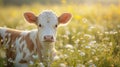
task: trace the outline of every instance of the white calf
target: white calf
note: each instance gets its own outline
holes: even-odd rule
[[[42,62],[48,67],[50,67],[51,62],[56,54],[54,43],[56,40],[56,30],[59,24],[64,24],[68,22],[71,18],[71,14],[69,13],[64,13],[60,16],[58,17],[51,11],[43,11],[38,17],[33,14],[34,13],[28,12],[24,13],[24,16],[26,20],[30,23],[34,23],[37,27],[37,30],[27,31],[20,31],[12,29],[4,28],[0,28],[0,45],[5,45],[7,50],[6,49],[7,53],[6,51],[7,59],[9,60],[13,60],[14,62],[15,67],[28,67],[29,60],[30,61],[34,60],[33,59],[32,55],[35,53],[37,53],[41,62]],[[7,66],[10,67],[12,63],[11,64],[8,60]]]

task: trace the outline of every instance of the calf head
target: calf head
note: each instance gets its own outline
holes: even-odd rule
[[[33,23],[37,25],[38,29],[38,36],[40,41],[43,42],[55,42],[56,40],[56,30],[59,24],[66,24],[71,18],[71,14],[69,13],[63,13],[61,16],[57,17],[56,14],[55,14],[51,11],[46,11],[42,12],[39,16],[35,16],[32,12],[28,12],[24,13],[25,20],[26,19],[29,23]]]

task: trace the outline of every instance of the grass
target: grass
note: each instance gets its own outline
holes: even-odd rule
[[[42,11],[46,9],[50,9],[54,11],[59,16],[61,13],[68,12],[72,13],[73,17],[71,21],[67,26],[63,26],[58,28],[57,37],[56,48],[60,53],[60,59],[59,59],[52,63],[51,67],[62,67],[66,66],[73,67],[120,67],[120,9],[120,5],[113,5],[113,4],[106,6],[100,5],[102,4],[87,5],[81,4],[83,5],[64,5],[56,6],[58,5],[50,6],[45,6],[37,4],[33,4],[35,5],[28,6],[24,5],[20,7],[11,6],[9,7],[0,6],[0,26],[3,27],[5,26],[6,27],[14,28],[22,30],[30,30],[36,28],[35,25],[28,24],[28,23],[24,21],[23,14],[23,13],[27,11],[31,11],[35,13],[37,15]],[[5,64],[5,59],[1,57],[0,60],[0,67],[3,67],[4,62]],[[32,65],[35,67],[37,67],[38,63],[37,61]]]

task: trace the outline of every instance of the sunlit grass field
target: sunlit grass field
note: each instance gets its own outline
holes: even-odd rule
[[[68,25],[59,27],[58,30],[57,35],[56,50],[57,50],[59,54],[59,59],[57,56],[54,62],[52,63],[51,67],[120,67],[120,5],[112,5],[114,4],[108,5],[95,4],[93,5],[83,5],[85,4],[77,5],[56,5],[52,6],[48,5],[47,6],[36,4],[30,6],[24,5],[19,7],[11,6],[8,7],[0,6],[0,27],[6,27],[13,28],[21,30],[28,30],[35,29],[36,27],[33,23],[33,25],[28,23],[24,20],[23,13],[29,11],[33,12],[37,15],[44,10],[53,10],[58,16],[65,12],[70,12],[73,16],[73,17],[69,23]],[[5,60],[3,51],[1,49],[0,54],[0,67],[3,67],[4,63],[5,65]],[[37,67],[39,64],[36,59],[34,60],[36,60],[33,65],[32,64],[29,66],[33,67]]]

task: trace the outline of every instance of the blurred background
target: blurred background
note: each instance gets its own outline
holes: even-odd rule
[[[22,30],[28,30],[35,29],[36,27],[34,24],[30,24],[26,22],[23,16],[23,13],[28,11],[33,12],[36,16],[40,14],[43,10],[53,10],[56,14],[58,16],[65,12],[68,12],[72,14],[73,16],[69,24],[66,26],[59,27],[57,31],[57,37],[56,48],[60,53],[59,57],[57,57],[51,66],[52,67],[120,67],[120,0],[0,0],[0,27],[5,27],[17,29]],[[1,47],[0,52],[0,67],[4,67],[4,66],[6,63],[5,49]],[[29,65],[31,66],[29,67],[38,67],[39,63],[38,61],[35,61],[39,59],[35,59],[34,63]]]
[[[118,5],[120,1],[120,0],[0,0],[0,4],[3,5],[7,6],[5,5],[11,5],[20,6],[25,4],[29,5],[35,3],[44,4],[42,5],[51,4],[49,5],[58,4],[56,5],[60,4],[64,4],[62,3],[66,4],[64,3],[69,4],[79,4],[83,3],[88,4],[100,3],[105,5],[114,4]]]

